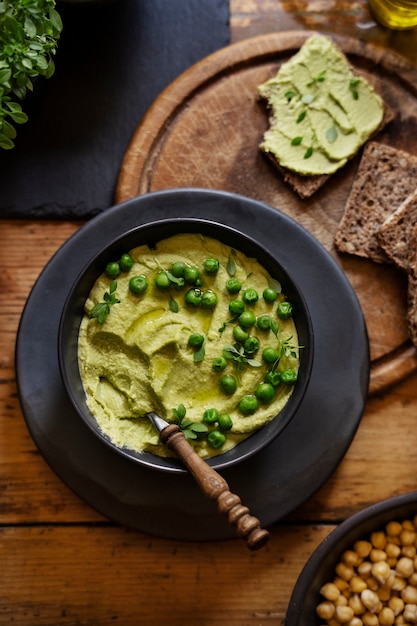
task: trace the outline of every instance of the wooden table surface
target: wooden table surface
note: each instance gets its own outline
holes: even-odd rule
[[[97,624],[193,626],[248,626],[283,625],[291,591],[304,564],[316,547],[341,521],[362,508],[382,499],[417,489],[417,430],[415,426],[417,403],[417,373],[369,399],[357,433],[344,459],[320,490],[292,514],[272,527],[269,545],[258,552],[249,552],[241,540],[193,543],[163,539],[124,528],[102,517],[63,484],[43,459],[27,430],[20,407],[17,391],[14,358],[15,339],[21,312],[34,282],[44,266],[63,242],[80,227],[81,223],[3,220],[0,224],[0,265],[1,269],[0,332],[0,624],[45,626]],[[399,52],[417,65],[417,31],[392,32],[379,27],[368,13],[365,1],[329,1],[230,0],[232,43],[268,32],[300,29],[319,30],[357,36]]]

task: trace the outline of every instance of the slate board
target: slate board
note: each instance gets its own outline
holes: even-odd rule
[[[117,0],[113,2],[56,4],[65,25],[55,59],[56,71],[50,80],[39,79],[25,105],[30,121],[19,128],[15,149],[0,152],[0,218],[35,218],[88,219],[114,204],[114,194],[119,167],[130,138],[139,121],[153,101],[170,82],[189,67],[209,54],[229,43],[229,0]]]

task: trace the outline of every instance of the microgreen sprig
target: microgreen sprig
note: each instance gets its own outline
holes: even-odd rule
[[[111,306],[112,306],[121,302],[115,295],[117,287],[117,281],[115,280],[110,283],[109,290],[105,292],[103,296],[103,302],[97,303],[92,309],[90,313],[90,318],[96,318],[99,324],[104,324],[110,312]]]
[[[194,422],[186,418],[186,410],[185,405],[181,404],[176,408],[172,409],[174,421],[179,427],[186,438],[189,439],[194,440],[198,438],[199,434],[203,434],[208,432],[208,427],[204,423],[200,422]]]

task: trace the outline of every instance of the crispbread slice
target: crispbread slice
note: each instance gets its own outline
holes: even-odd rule
[[[306,199],[310,197],[320,189],[328,180],[332,176],[329,174],[304,176],[283,167],[279,164],[272,153],[262,151],[274,165],[281,174],[285,183],[286,183],[298,194],[301,199]],[[378,129],[374,134],[374,137],[390,122],[394,119],[395,116],[393,111],[384,102],[384,117]]]
[[[378,240],[381,247],[393,262],[401,269],[408,271],[410,266],[409,256],[410,254],[410,243],[414,226],[417,222],[417,180],[414,180],[415,191],[405,199],[405,200],[397,209],[382,225],[378,234]]]
[[[412,228],[410,237],[409,256],[408,287],[408,301],[407,318],[409,335],[414,345],[417,347],[417,225]]]
[[[364,149],[358,172],[350,193],[341,222],[335,236],[335,245],[339,251],[369,258],[377,262],[391,262],[384,250],[380,247],[378,239],[378,232],[384,222],[416,188],[417,164],[417,157],[406,152],[377,142],[369,142]]]

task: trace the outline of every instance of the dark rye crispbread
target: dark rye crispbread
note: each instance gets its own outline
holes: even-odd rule
[[[417,225],[415,225],[412,230],[410,236],[409,257],[408,280],[408,289],[407,318],[409,335],[415,347],[417,347]]]
[[[324,185],[333,174],[316,175],[304,176],[281,166],[275,158],[272,153],[264,151],[260,148],[281,174],[285,183],[287,183],[298,195],[302,199],[306,199],[310,197]],[[372,136],[374,138],[387,124],[393,120],[395,116],[393,111],[384,102],[384,117],[379,127]],[[272,125],[272,120],[270,122]]]
[[[371,259],[379,263],[391,262],[389,257],[379,245],[378,234],[381,227],[385,221],[416,188],[417,164],[417,157],[406,152],[377,142],[369,142],[364,149],[357,175],[352,187],[341,222],[335,236],[335,246],[340,251]]]
[[[417,222],[417,179],[414,182],[415,189],[382,225],[378,233],[378,240],[381,247],[391,260],[401,269],[408,271],[410,266],[410,244],[414,227]]]

